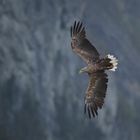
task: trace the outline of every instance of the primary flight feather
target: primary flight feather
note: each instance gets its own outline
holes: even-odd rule
[[[81,73],[86,72],[84,73],[88,73],[89,77],[89,83],[86,91],[85,100],[85,113],[87,112],[90,119],[93,115],[94,118],[97,114],[98,116],[98,111],[99,107],[101,109],[104,103],[104,99],[106,95],[107,85],[108,80],[107,75],[105,72],[105,70],[110,70],[115,71],[117,67],[117,62],[118,60],[112,55],[110,55],[110,54],[103,58],[100,58],[100,56],[97,50],[89,41],[86,37],[86,34],[85,29],[82,24],[81,22],[77,22],[75,21],[73,27],[72,25],[70,30],[71,34],[71,39],[72,37],[71,46],[72,50],[79,56],[87,63],[87,66],[81,69],[80,72]]]

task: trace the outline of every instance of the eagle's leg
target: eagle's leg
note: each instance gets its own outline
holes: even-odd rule
[[[115,56],[108,54],[110,55],[108,55],[104,58],[100,60],[100,67],[101,69],[115,71],[117,69],[118,61],[116,58],[117,57],[113,57]]]

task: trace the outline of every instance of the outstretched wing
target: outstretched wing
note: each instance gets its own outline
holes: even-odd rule
[[[91,75],[90,74],[90,79],[86,93],[85,100],[85,114],[87,111],[90,119],[91,117],[91,113],[94,118],[96,114],[97,116],[98,114],[98,108],[100,108],[101,109],[103,105],[105,96],[106,95],[107,85],[108,80],[107,75],[106,73],[102,72],[99,72],[95,73]]]
[[[71,46],[74,52],[78,55],[87,63],[91,62],[92,60],[93,62],[99,59],[99,54],[95,47],[87,40],[89,39],[86,39],[86,34],[85,29],[86,28],[82,27],[82,23],[78,22],[78,23],[75,21],[73,26],[71,28],[71,38],[72,36]]]

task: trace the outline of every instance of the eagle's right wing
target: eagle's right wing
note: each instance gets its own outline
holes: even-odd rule
[[[99,107],[101,109],[103,105],[105,96],[106,95],[107,85],[108,80],[107,75],[106,73],[102,72],[98,72],[90,75],[90,79],[86,93],[85,100],[85,114],[87,111],[90,119],[91,117],[91,113],[94,118],[96,114],[97,116],[98,114],[98,112],[97,111]]]
[[[77,24],[75,20],[73,27],[72,25],[71,30],[71,38],[72,36],[71,46],[74,52],[78,55],[87,63],[92,62],[90,61],[95,61],[99,59],[99,54],[95,47],[86,39],[86,34],[85,29],[86,28],[82,27],[82,23],[78,22]]]

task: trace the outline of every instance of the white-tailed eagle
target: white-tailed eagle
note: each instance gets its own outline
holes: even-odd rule
[[[110,70],[115,71],[117,67],[118,61],[113,55],[108,55],[103,58],[100,58],[100,56],[97,50],[96,49],[89,41],[86,37],[86,35],[85,28],[83,27],[81,22],[77,22],[75,21],[73,26],[71,26],[71,37],[72,39],[71,44],[72,50],[84,60],[87,64],[87,66],[81,69],[80,72],[81,73],[85,72],[86,73],[89,75],[89,83],[86,91],[85,100],[85,113],[88,112],[89,118],[94,117],[97,115],[98,115],[98,111],[99,107],[101,109],[104,103],[104,99],[106,95],[107,85],[108,80],[107,75],[105,72],[105,70]]]

